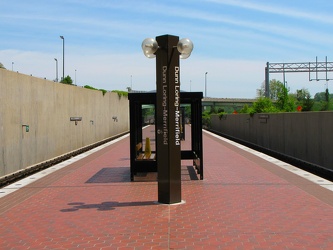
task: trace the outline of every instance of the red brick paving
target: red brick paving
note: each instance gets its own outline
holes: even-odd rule
[[[204,133],[204,180],[191,180],[186,173],[187,160],[183,162],[182,198],[187,203],[180,205],[165,205],[157,204],[157,182],[130,182],[129,163],[129,137],[106,148],[0,199],[0,249],[333,249],[333,193],[288,172],[277,168],[272,164],[216,139]]]

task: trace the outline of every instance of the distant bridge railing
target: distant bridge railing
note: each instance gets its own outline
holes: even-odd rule
[[[214,98],[206,97],[202,99],[202,104],[204,111],[206,108],[207,107],[221,107],[225,109],[225,110],[227,113],[228,109],[227,111],[226,109],[230,108],[233,110],[228,110],[232,112],[232,111],[240,109],[246,105],[251,106],[252,106],[256,99],[228,98]]]

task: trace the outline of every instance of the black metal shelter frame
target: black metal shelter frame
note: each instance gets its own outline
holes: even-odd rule
[[[129,93],[128,96],[130,107],[130,163],[131,181],[133,181],[136,174],[142,172],[157,172],[157,160],[137,160],[137,145],[142,142],[142,128],[143,124],[142,109],[142,105],[153,104],[151,105],[156,105],[156,93]],[[193,160],[193,164],[200,175],[200,180],[203,180],[203,155],[202,132],[202,105],[201,101],[203,97],[203,92],[180,92],[180,104],[190,104],[191,108],[191,150],[181,150],[181,160]],[[156,150],[156,159],[159,154]],[[157,132],[155,128],[155,138],[157,138],[156,134]],[[155,118],[156,116],[156,108],[155,110]]]

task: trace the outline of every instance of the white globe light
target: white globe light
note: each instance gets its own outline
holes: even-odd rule
[[[193,49],[193,44],[191,40],[187,38],[180,39],[177,45],[177,49],[181,55],[180,56],[181,59],[185,59],[189,57]]]
[[[157,56],[154,54],[157,50],[158,49],[158,45],[157,41],[153,38],[146,38],[142,43],[142,49],[145,56],[149,58],[153,58]]]
[[[186,59],[192,54],[181,54],[180,57],[180,59]]]

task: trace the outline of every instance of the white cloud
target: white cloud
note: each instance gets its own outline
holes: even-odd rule
[[[228,5],[234,6],[242,8],[254,10],[262,12],[270,13],[289,17],[294,18],[306,19],[309,20],[316,21],[329,24],[333,24],[333,19],[331,15],[319,14],[313,14],[313,12],[309,12],[301,11],[298,9],[296,9],[288,7],[282,7],[282,8],[278,5],[273,5],[272,3],[266,4],[259,4],[252,2],[247,1],[231,0],[207,0],[207,2],[211,2]]]

